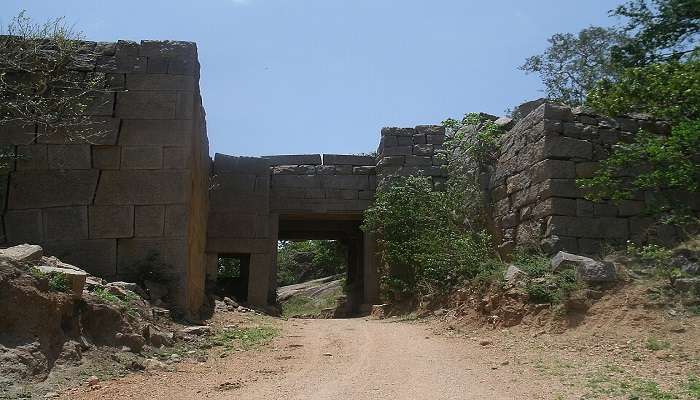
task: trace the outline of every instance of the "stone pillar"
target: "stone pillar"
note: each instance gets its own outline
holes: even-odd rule
[[[363,233],[363,261],[364,272],[363,276],[364,282],[364,295],[363,304],[378,304],[380,300],[379,287],[379,275],[378,271],[379,263],[377,252],[377,246],[376,239],[372,233]]]
[[[248,291],[248,303],[253,306],[263,307],[268,305],[268,296],[270,288],[270,280],[269,276],[271,271],[272,257],[271,253],[260,253],[258,254],[252,254],[250,260]]]

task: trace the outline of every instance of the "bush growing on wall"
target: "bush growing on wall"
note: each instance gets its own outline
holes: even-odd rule
[[[466,280],[490,277],[502,264],[498,262],[490,236],[485,229],[486,205],[480,182],[483,174],[488,171],[497,154],[497,142],[503,131],[487,118],[478,114],[468,114],[460,121],[448,120],[444,123],[449,131],[443,155],[448,167],[449,177],[445,190],[434,191],[431,178],[420,176],[397,177],[386,182],[378,189],[374,205],[366,211],[363,229],[374,233],[378,239],[381,262],[380,275],[382,292],[387,300],[399,300],[434,293],[443,293]]]

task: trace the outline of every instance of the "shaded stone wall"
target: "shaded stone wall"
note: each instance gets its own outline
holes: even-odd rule
[[[146,41],[140,43],[121,41],[117,43],[87,43],[97,49],[97,57],[86,61],[85,70],[107,73],[116,91],[106,95],[104,104],[92,112],[102,123],[106,133],[89,144],[72,141],[62,134],[40,135],[37,130],[2,127],[0,144],[13,147],[19,157],[0,182],[8,197],[3,209],[4,245],[28,242],[42,244],[48,252],[106,279],[134,280],[151,270],[168,283],[171,299],[178,308],[191,314],[197,311],[202,299],[197,293],[203,284],[204,250],[206,215],[208,207],[207,184],[209,172],[208,144],[198,84],[199,70],[195,43]]]
[[[645,208],[653,203],[654,192],[640,192],[631,200],[617,202],[607,201],[594,203],[585,199],[583,191],[576,185],[576,179],[592,176],[601,160],[607,158],[616,142],[629,142],[640,128],[656,134],[668,134],[671,128],[665,123],[643,118],[605,118],[580,108],[571,108],[550,104],[543,104],[517,123],[506,135],[491,183],[491,197],[494,203],[494,215],[499,231],[502,249],[507,250],[518,244],[540,244],[550,251],[563,250],[588,254],[598,254],[604,245],[619,245],[631,239],[644,241],[652,239],[668,243],[677,239],[676,227],[664,226],[649,230],[654,220],[644,215]],[[700,197],[679,193],[669,193],[698,212],[700,208]],[[627,176],[632,177],[636,171],[627,171]]]

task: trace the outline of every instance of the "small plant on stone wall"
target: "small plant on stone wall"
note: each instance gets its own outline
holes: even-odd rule
[[[683,277],[683,273],[680,267],[673,265],[672,259],[673,253],[672,251],[659,245],[654,244],[650,244],[642,246],[637,245],[632,242],[627,242],[626,254],[631,257],[636,264],[645,269],[651,270],[659,277],[665,280],[673,288],[676,280]]]
[[[475,113],[469,113],[460,121],[449,119],[443,122],[447,132],[446,140],[441,155],[447,162],[449,178],[447,184],[447,190],[454,201],[452,205],[471,229],[482,229],[488,225],[488,200],[485,196],[485,184],[498,156],[500,138],[505,132],[502,128],[496,125],[492,118],[483,114]]]
[[[42,23],[34,23],[23,11],[9,23],[0,36],[0,127],[12,127],[27,132],[27,143],[33,142],[33,134],[46,135],[59,133],[69,141],[90,142],[105,134],[104,122],[89,115],[110,102],[113,90],[105,73],[95,71],[96,43],[84,41],[81,33],[74,30],[61,18]]]

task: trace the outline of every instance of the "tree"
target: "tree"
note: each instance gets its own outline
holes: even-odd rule
[[[541,54],[529,57],[519,68],[527,73],[537,73],[544,83],[546,95],[549,99],[573,106],[582,104],[590,90],[600,81],[604,79],[614,79],[618,72],[611,58],[612,49],[625,45],[628,39],[625,35],[612,28],[588,27],[577,34],[565,33],[557,33],[547,40],[551,45]]]
[[[700,24],[700,0],[631,0],[609,12],[613,16],[626,18],[626,22],[622,27],[622,31],[631,37],[631,40],[613,49],[613,61],[625,67],[637,67],[659,62],[672,61],[682,61],[695,58],[699,55],[696,44],[700,38],[699,30]]]
[[[684,62],[672,61],[661,63],[654,63],[646,66],[629,68],[623,71],[617,81],[604,80],[598,83],[588,96],[587,105],[607,115],[617,116],[623,114],[635,112],[647,113],[656,117],[673,122],[700,119],[700,61],[692,61]]]
[[[114,89],[109,87],[106,74],[94,70],[97,56],[95,43],[83,41],[82,35],[66,24],[63,18],[54,19],[42,24],[33,23],[23,10],[9,24],[0,37],[0,129],[28,133],[27,143],[31,143],[36,135],[62,134],[68,141],[90,142],[104,134],[104,122],[91,116],[96,110],[105,105]]]

